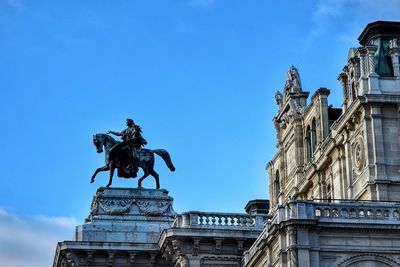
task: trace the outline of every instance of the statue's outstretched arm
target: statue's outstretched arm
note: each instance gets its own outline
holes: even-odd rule
[[[108,133],[118,136],[122,136],[122,133],[113,131],[109,130],[111,131],[108,131]]]

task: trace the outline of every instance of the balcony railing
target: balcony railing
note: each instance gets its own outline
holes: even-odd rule
[[[250,228],[256,230],[262,230],[266,219],[266,215],[252,215],[236,213],[218,213],[206,212],[190,211],[178,215],[174,222],[173,227],[180,228],[217,228],[240,229],[246,229]]]
[[[384,223],[384,221],[388,221],[400,223],[400,202],[384,202],[362,201],[340,200],[334,200],[330,202],[322,202],[322,200],[308,201],[297,200],[295,201],[291,201],[280,207],[274,212],[272,219],[267,222],[268,226],[293,219],[306,219],[324,221],[339,220],[344,222],[352,220],[362,220],[366,223],[370,220],[380,220]]]
[[[363,202],[359,203],[351,202],[344,202],[339,204],[333,203],[320,203],[315,205],[314,213],[315,217],[321,220],[330,218],[335,219],[348,219],[371,220],[399,221],[400,209],[400,203],[389,203],[382,202],[378,203],[370,202]]]

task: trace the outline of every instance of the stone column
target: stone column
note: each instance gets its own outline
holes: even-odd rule
[[[366,46],[367,51],[368,55],[368,60],[369,72],[368,79],[369,93],[373,94],[377,94],[381,93],[379,88],[379,84],[378,79],[379,75],[375,73],[375,68],[374,55],[377,49],[377,47],[375,46]]]
[[[346,190],[342,193],[344,193],[344,198],[349,199],[351,199],[353,194],[352,193],[353,172],[352,163],[352,158],[353,158],[351,150],[350,139],[349,141],[350,136],[350,132],[346,131],[344,139],[345,158],[346,164],[346,174],[345,172],[346,178]]]
[[[357,50],[359,58],[360,58],[360,77],[358,80],[359,94],[360,92],[363,96],[366,93],[368,93],[367,72],[367,59],[368,61],[367,54],[367,50],[363,47],[362,47]]]
[[[367,78],[366,58],[367,50],[363,47],[358,49],[358,55],[360,59],[360,78]]]
[[[395,77],[398,79],[400,79],[400,66],[399,62],[400,48],[399,44],[400,40],[398,39],[394,39],[390,41],[390,49],[389,53],[391,57],[392,61],[394,77]]]
[[[339,80],[341,82],[343,94],[343,102],[342,107],[344,113],[347,109],[347,103],[349,98],[348,93],[347,80],[347,76],[343,71],[342,74],[341,72],[337,78],[337,80]]]

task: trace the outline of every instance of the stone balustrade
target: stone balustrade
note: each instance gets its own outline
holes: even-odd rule
[[[257,230],[262,230],[266,219],[266,215],[252,215],[236,213],[218,213],[206,212],[190,211],[178,215],[174,222],[173,227],[178,228],[214,228],[237,229],[242,229],[251,228]]]
[[[297,200],[295,201],[290,201],[285,205],[278,207],[272,218],[266,224],[270,226],[274,224],[278,224],[283,221],[287,221],[293,219],[328,221],[337,220],[343,222],[354,220],[375,220],[396,222],[400,222],[400,202],[384,202],[362,201],[340,200],[329,202],[330,203],[316,200],[312,201],[307,201]]]
[[[315,205],[315,210],[314,214],[316,218],[323,219],[331,218],[336,219],[350,219],[373,220],[380,220],[395,221],[399,221],[400,207],[400,203],[387,203],[361,202],[363,203],[355,202],[343,202],[339,204],[333,203],[320,203]]]

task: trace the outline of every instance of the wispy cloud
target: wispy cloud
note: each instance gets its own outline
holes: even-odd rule
[[[7,0],[7,4],[11,7],[17,10],[21,10],[25,8],[25,6],[22,1],[23,0]]]
[[[36,267],[37,266],[50,266],[52,262],[57,242],[71,238],[74,226],[77,224],[76,219],[72,217],[51,217],[42,215],[34,216],[21,216],[8,212],[0,207],[0,261],[3,266]],[[23,257],[20,256],[23,252]]]
[[[39,215],[34,217],[38,222],[42,222],[42,223],[54,225],[60,227],[69,228],[73,229],[77,224],[77,222],[75,218],[73,217],[49,217],[41,215]]]
[[[332,32],[331,28],[339,23],[346,26],[339,29],[341,33],[334,36],[337,40],[345,43],[354,42],[355,37],[365,26],[368,23],[379,20],[398,20],[400,12],[400,5],[398,0],[382,0],[378,1],[374,0],[318,0],[315,11],[311,18],[312,22],[312,27],[307,35],[306,42],[309,43],[314,41],[327,32]]]
[[[317,2],[316,9],[314,13],[311,18],[313,25],[307,37],[307,41],[312,41],[326,32],[327,28],[332,20],[337,17],[340,16],[346,1],[342,0],[321,0]]]

